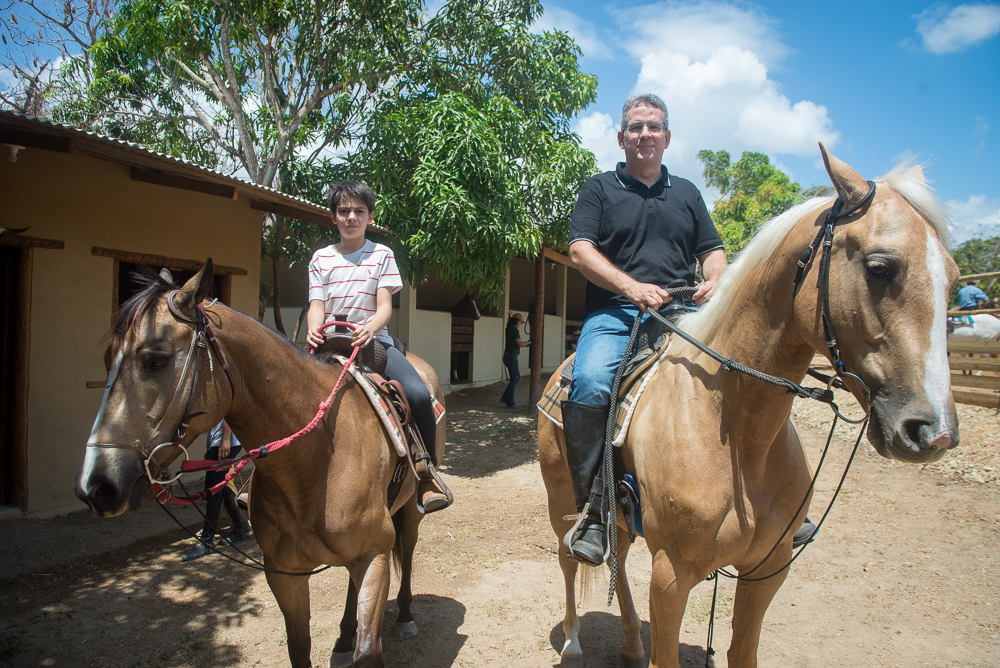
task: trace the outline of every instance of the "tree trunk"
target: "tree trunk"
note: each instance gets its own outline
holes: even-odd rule
[[[279,274],[279,263],[278,258],[274,255],[270,255],[272,261],[273,291],[272,305],[276,329],[287,337],[281,315],[281,290]]]
[[[311,302],[307,301],[306,302],[299,314],[291,339],[293,343],[297,341],[301,326],[305,319]]]
[[[534,309],[532,313],[532,324],[530,336],[531,344],[530,353],[529,410],[531,415],[537,414],[537,404],[541,396],[540,378],[542,366],[542,353],[544,334],[544,316],[545,276],[544,272],[545,264],[543,247],[536,260],[535,271],[535,290]]]

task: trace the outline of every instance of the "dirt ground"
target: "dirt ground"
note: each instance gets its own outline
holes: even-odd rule
[[[857,667],[1000,666],[1000,582],[996,565],[1000,543],[1000,444],[995,410],[960,407],[964,444],[940,463],[921,467],[884,460],[863,442],[844,488],[819,536],[795,564],[767,614],[759,652],[761,667],[845,665]],[[0,520],[0,665],[106,667],[287,666],[282,619],[262,575],[213,555],[189,564],[179,561],[192,540],[156,507],[132,515],[103,521],[81,512],[56,520]],[[557,662],[562,642],[562,585],[537,462],[534,421],[526,410],[508,411],[497,401],[503,385],[456,392],[448,396],[450,449],[443,470],[456,494],[456,505],[425,520],[416,558],[414,611],[421,632],[406,642],[393,636],[394,600],[387,608],[384,647],[389,667],[546,666]],[[606,580],[602,578],[593,595],[581,604],[582,642],[589,667],[616,666],[622,640],[617,607],[605,608]],[[332,570],[312,578],[313,665],[325,667],[338,631],[347,578],[346,571]],[[706,582],[693,590],[682,634],[682,666],[704,666],[712,585]],[[856,436],[856,428],[838,427],[810,515],[817,520],[835,488]],[[649,655],[648,594],[650,556],[640,537],[627,560]],[[820,405],[796,405],[795,415],[812,462],[817,461],[826,437],[830,412]],[[712,667],[726,666],[733,582],[721,580]],[[527,403],[527,379],[518,388],[517,402]],[[196,527],[198,515],[187,509],[181,520]]]

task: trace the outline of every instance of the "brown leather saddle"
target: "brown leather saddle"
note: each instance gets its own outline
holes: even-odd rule
[[[398,458],[387,492],[388,506],[393,505],[405,481],[407,467],[412,472],[417,484],[417,506],[421,513],[430,512],[448,507],[453,501],[453,495],[436,470],[418,429],[413,419],[409,402],[400,383],[384,377],[388,354],[382,343],[374,339],[359,351],[355,361],[364,375],[372,384],[383,400],[384,405],[405,435],[407,456]],[[334,355],[349,358],[354,351],[351,333],[337,331],[327,334],[325,342],[314,351],[320,361],[329,362]],[[437,487],[447,498],[447,504],[429,508],[424,507],[425,488]]]

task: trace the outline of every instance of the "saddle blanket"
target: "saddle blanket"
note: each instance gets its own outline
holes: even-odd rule
[[[649,381],[655,374],[662,361],[662,356],[658,356],[655,361],[642,376],[639,382],[634,382],[623,397],[619,397],[616,409],[615,425],[613,445],[619,447],[624,443],[635,407]],[[572,366],[568,364],[569,376],[565,375],[566,367],[559,377],[559,382],[550,389],[540,400],[537,405],[539,411],[560,428],[563,427],[562,419],[561,402],[568,399],[569,386],[572,375]]]
[[[948,318],[954,325],[958,326],[973,325],[974,323],[973,316],[952,316]]]
[[[362,388],[389,434],[397,453],[401,457],[407,456],[406,437],[401,426],[397,422],[389,408],[386,400],[367,376],[353,365],[347,365],[347,358],[335,355],[339,362],[348,368],[350,373]],[[431,397],[435,418],[435,423],[439,423],[445,414],[445,408],[432,393]]]

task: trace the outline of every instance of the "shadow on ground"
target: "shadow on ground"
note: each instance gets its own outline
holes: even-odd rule
[[[251,624],[258,613],[256,605],[244,599],[256,572],[218,559],[184,563],[178,557],[191,542],[187,533],[179,528],[103,554],[55,565],[0,582],[0,629],[0,665],[21,666],[133,666],[156,667],[233,665],[241,663],[244,655],[238,645],[214,640],[226,637],[225,629]],[[260,556],[256,545],[250,553]],[[87,629],[81,641],[80,627]]]
[[[585,664],[589,666],[620,666],[620,648],[625,643],[625,638],[618,615],[607,612],[591,611],[581,616],[580,644],[584,654]],[[680,644],[679,661],[683,668],[701,668],[705,666],[712,668],[716,665],[711,657],[706,665],[705,647]],[[555,652],[561,652],[566,638],[560,621],[550,631],[550,643]],[[642,621],[640,633],[648,666],[651,643],[649,621]]]
[[[497,383],[489,386],[454,391],[445,397],[448,416],[446,453],[441,470],[453,475],[470,478],[483,477],[537,460],[537,421],[527,406],[512,411],[498,400],[507,384]],[[527,382],[521,381],[515,395],[519,404],[526,404],[528,396]],[[496,405],[483,400],[491,396],[497,397]],[[549,377],[546,373],[541,380],[542,387]],[[483,449],[489,450],[491,456],[483,457]]]
[[[433,595],[415,595],[412,608],[418,627],[418,637],[407,640],[399,639],[395,634],[394,628],[398,610],[395,600],[389,601],[385,612],[383,632],[383,651],[387,666],[431,668],[446,668],[453,665],[468,637],[457,631],[465,622],[466,609],[463,604],[451,598]]]

